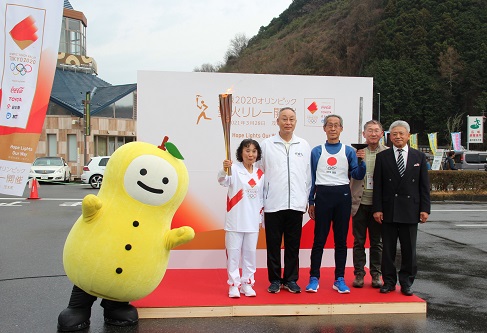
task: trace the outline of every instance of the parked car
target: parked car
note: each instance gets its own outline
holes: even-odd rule
[[[477,151],[463,151],[459,152],[455,152],[455,165],[457,169],[468,170],[473,170],[480,171],[487,170],[487,152]]]
[[[89,184],[94,188],[100,188],[106,166],[109,160],[110,156],[99,156],[91,158],[87,165],[83,167],[83,172],[81,178],[82,183]]]
[[[55,182],[60,181],[69,182],[71,179],[71,170],[64,158],[60,157],[38,157],[33,163],[29,174],[29,178],[34,178],[40,181],[47,182]]]

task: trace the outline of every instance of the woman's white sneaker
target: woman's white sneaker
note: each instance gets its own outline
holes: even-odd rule
[[[240,293],[241,293],[248,297],[252,297],[256,296],[256,292],[255,292],[250,284],[247,284],[245,283],[241,285]]]
[[[229,297],[232,298],[238,298],[240,297],[240,293],[238,287],[234,286],[230,286],[229,289]]]

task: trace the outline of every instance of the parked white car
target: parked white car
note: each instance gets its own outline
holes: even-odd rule
[[[100,188],[102,181],[104,172],[110,156],[98,156],[92,158],[87,165],[83,167],[83,172],[81,178],[82,183],[89,184],[94,188]]]
[[[60,181],[69,182],[71,179],[71,170],[65,160],[61,157],[38,157],[33,163],[29,174],[29,178],[34,178],[40,181],[47,182],[56,182]]]

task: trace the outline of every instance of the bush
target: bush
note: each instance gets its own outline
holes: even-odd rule
[[[477,194],[483,193],[487,191],[487,172],[483,171],[439,170],[440,171],[433,170],[429,171],[430,185],[431,192],[465,191],[471,192]]]

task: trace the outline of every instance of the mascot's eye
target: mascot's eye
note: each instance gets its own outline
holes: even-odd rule
[[[162,181],[163,184],[168,184],[169,183],[169,179],[166,177],[164,177]]]
[[[141,175],[144,176],[147,174],[147,170],[145,169],[141,169],[140,172]]]

